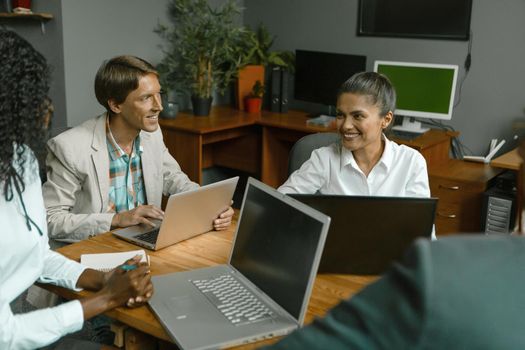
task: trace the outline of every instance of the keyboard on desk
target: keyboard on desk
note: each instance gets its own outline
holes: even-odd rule
[[[423,134],[421,133],[417,133],[405,131],[397,130],[391,130],[391,136],[394,138],[396,138],[404,140],[412,140],[417,138]]]
[[[197,280],[190,281],[195,285],[199,291],[205,295],[208,299],[232,324],[239,325],[262,321],[274,317],[274,313],[235,278],[230,275],[222,275],[211,279]]]
[[[156,243],[159,232],[159,228],[158,228],[151,231],[134,236],[135,239],[154,244]]]

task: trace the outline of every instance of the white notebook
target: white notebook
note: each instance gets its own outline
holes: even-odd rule
[[[82,254],[80,258],[80,262],[81,264],[94,269],[106,272],[109,271],[122,264],[127,260],[132,258],[137,255],[142,255],[141,262],[145,262],[149,263],[148,256],[144,250],[135,250],[126,252],[110,253],[88,254]]]

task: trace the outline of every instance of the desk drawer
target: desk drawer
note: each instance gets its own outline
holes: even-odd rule
[[[430,176],[430,184],[432,195],[435,193],[445,194],[450,193],[450,194],[457,193],[466,193],[464,192],[473,193],[482,193],[485,189],[485,185],[478,182],[470,182],[445,179],[438,177],[434,177]]]
[[[467,205],[461,205],[454,203],[445,202],[440,199],[437,206],[435,221],[437,235],[443,235],[456,233],[479,232],[481,227],[479,211],[475,209],[473,210]]]
[[[479,232],[481,228],[481,220],[482,194],[484,189],[475,183],[455,181],[439,178],[431,178],[430,184],[432,196],[439,198],[436,214],[436,231],[438,235],[465,232]]]

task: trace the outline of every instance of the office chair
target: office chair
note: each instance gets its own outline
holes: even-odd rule
[[[325,133],[320,133],[310,134],[303,137],[296,142],[292,148],[289,155],[288,172],[288,176],[300,167],[311,155],[312,151],[318,148],[329,145],[333,143],[338,141],[340,138],[339,134],[331,132],[327,132]]]

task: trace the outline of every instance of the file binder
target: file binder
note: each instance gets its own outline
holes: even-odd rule
[[[281,69],[278,67],[273,67],[271,77],[271,102],[270,111],[279,113],[281,110]]]
[[[288,93],[289,79],[289,75],[287,71],[281,70],[281,90],[280,101],[281,99],[280,108],[280,112],[282,113],[286,113],[288,112],[289,102]]]

